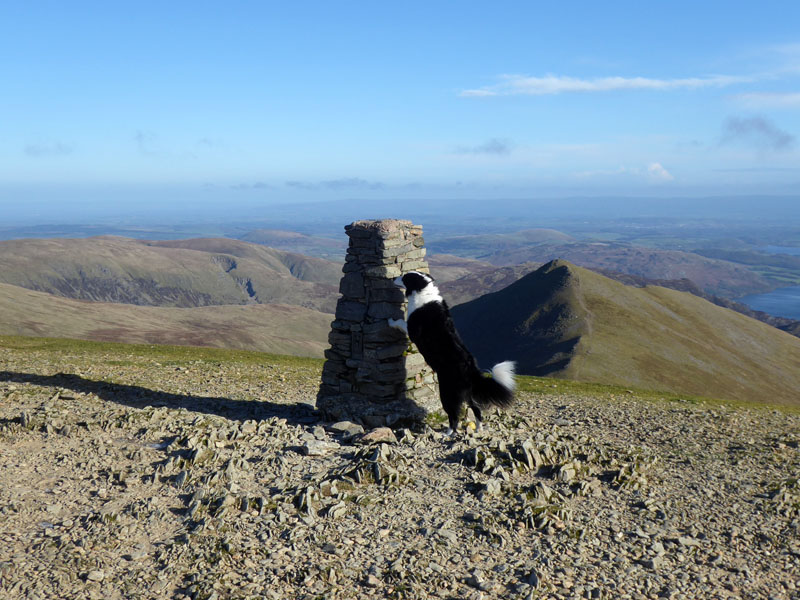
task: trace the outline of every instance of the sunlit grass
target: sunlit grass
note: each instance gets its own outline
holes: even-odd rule
[[[229,362],[257,364],[276,364],[321,370],[324,361],[320,359],[266,353],[254,351],[188,346],[179,346],[148,344],[128,344],[113,342],[101,342],[59,338],[39,338],[15,336],[0,336],[0,348],[10,348],[14,349],[87,356],[118,355],[114,358],[106,358],[102,361],[107,364],[122,365],[136,364],[140,361],[156,361],[162,364],[180,366],[199,362]]]
[[[39,338],[15,336],[0,336],[0,370],[2,370],[2,349],[26,350],[74,358],[90,359],[96,365],[140,367],[157,363],[162,366],[199,367],[211,365],[273,366],[292,370],[305,377],[319,377],[324,361],[320,359],[238,350],[200,347],[100,342],[58,338]],[[768,403],[754,403],[743,401],[704,397],[659,390],[578,381],[556,378],[526,376],[520,375],[517,379],[519,392],[543,395],[562,394],[612,402],[620,400],[642,401],[712,407],[749,408],[763,410],[778,410],[789,413],[800,413],[800,408]],[[249,378],[248,374],[243,372],[242,377]]]
[[[763,410],[778,410],[782,412],[795,414],[800,413],[800,408],[796,407],[769,403],[760,403],[709,397],[678,393],[666,390],[657,390],[578,381],[556,378],[525,376],[517,376],[518,391],[543,395],[560,394],[579,396],[585,396],[612,401],[623,399],[637,400],[652,402],[681,404],[686,405],[715,407],[748,408]]]

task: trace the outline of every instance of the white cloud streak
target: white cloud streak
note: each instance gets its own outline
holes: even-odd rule
[[[585,93],[624,90],[647,90],[666,91],[680,89],[696,89],[712,87],[724,87],[740,83],[751,82],[755,79],[747,77],[718,75],[702,78],[660,79],[640,77],[609,77],[586,79],[564,76],[548,75],[544,77],[531,77],[519,75],[502,75],[500,83],[482,88],[463,90],[459,95],[463,97],[481,97],[519,95],[549,95],[580,92]]]
[[[760,92],[737,94],[736,99],[739,103],[748,108],[761,109],[800,109],[800,92],[780,93]]]
[[[605,178],[609,177],[614,178],[622,177],[627,178],[645,178],[652,183],[662,183],[674,181],[675,177],[664,167],[658,162],[649,163],[646,168],[621,166],[616,169],[606,169],[585,171],[576,173],[575,176],[582,179],[600,178]]]

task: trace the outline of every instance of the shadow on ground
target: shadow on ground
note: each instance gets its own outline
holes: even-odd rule
[[[314,423],[321,420],[320,415],[313,405],[304,403],[284,404],[256,400],[250,401],[225,398],[170,393],[139,386],[96,381],[72,374],[59,373],[54,375],[45,375],[0,371],[0,382],[24,383],[42,386],[68,389],[78,393],[93,394],[104,400],[135,408],[153,407],[182,408],[192,412],[215,415],[238,421],[267,419],[271,417],[285,418],[289,423],[297,425]]]

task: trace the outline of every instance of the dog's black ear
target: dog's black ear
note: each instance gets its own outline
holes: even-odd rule
[[[425,287],[434,280],[428,275],[413,271],[403,275],[402,280],[405,287],[408,293],[421,290]]]

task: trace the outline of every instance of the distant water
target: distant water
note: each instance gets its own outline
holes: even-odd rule
[[[762,311],[774,316],[782,317],[800,320],[800,286],[793,286],[779,289],[765,294],[756,294],[747,296],[737,299],[737,301],[749,306],[755,310]]]
[[[792,247],[778,246],[769,245],[759,249],[764,252],[772,254],[784,254],[796,256],[800,256],[800,248],[796,247]]]

